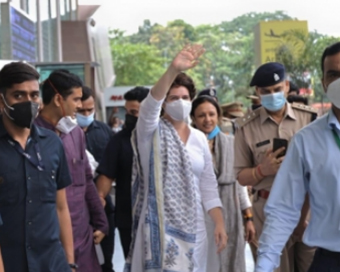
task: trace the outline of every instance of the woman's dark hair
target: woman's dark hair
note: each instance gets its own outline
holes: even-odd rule
[[[65,99],[72,94],[74,88],[78,88],[84,86],[81,80],[78,76],[74,74],[69,72],[68,70],[60,69],[61,70],[56,70],[52,72],[42,85],[42,92],[43,104],[48,105],[56,94],[56,89],[60,95]],[[53,84],[52,87],[51,83]]]
[[[173,88],[180,87],[182,86],[188,89],[189,93],[190,99],[193,100],[196,94],[196,90],[195,85],[191,77],[184,73],[179,73],[173,82],[167,94],[168,96],[170,91]]]
[[[321,68],[323,75],[324,73],[324,62],[326,57],[328,56],[332,56],[336,54],[340,53],[340,42],[336,42],[325,49],[321,58]]]
[[[39,80],[40,75],[39,74],[33,67],[26,63],[22,62],[13,62],[8,64],[7,64],[1,69],[0,74],[0,92],[5,94],[6,90],[6,89],[11,88],[14,84],[18,84],[22,83],[26,81]]]
[[[222,111],[219,105],[216,101],[216,100],[211,97],[212,96],[207,96],[203,95],[198,97],[194,100],[193,99],[192,105],[191,114],[190,112],[191,117],[195,117],[195,112],[198,107],[202,104],[206,102],[211,103],[216,109],[218,116],[218,118],[221,118],[222,116]]]

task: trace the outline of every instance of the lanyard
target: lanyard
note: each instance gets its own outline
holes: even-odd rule
[[[26,152],[14,142],[12,140],[8,139],[9,144],[14,147],[17,151],[18,152],[22,155],[35,167],[40,171],[44,171],[44,167],[40,153],[40,149],[38,143],[36,142],[35,141],[34,148],[37,155],[37,160],[31,156],[31,155]]]
[[[335,129],[334,127],[332,130],[335,141],[337,144],[340,150],[340,138],[338,134]]]

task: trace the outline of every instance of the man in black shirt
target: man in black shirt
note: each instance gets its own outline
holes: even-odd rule
[[[32,124],[38,113],[40,100],[39,95],[39,75],[37,71],[27,64],[20,62],[14,62],[4,66],[0,73],[0,107],[2,114],[0,121],[0,212],[3,223],[0,227],[0,239],[1,251],[5,271],[26,272],[50,272],[71,271],[71,267],[75,268],[71,220],[67,202],[65,188],[71,184],[71,178],[69,172],[62,142],[55,133]]]
[[[116,182],[116,196],[115,219],[115,225],[119,231],[125,258],[127,257],[131,241],[132,212],[131,199],[131,182],[133,155],[132,147],[130,142],[131,134],[136,125],[138,117],[140,104],[146,97],[149,91],[149,89],[142,87],[137,87],[127,92],[124,96],[126,112],[126,118],[123,130],[114,135],[111,139],[107,147],[103,158],[97,170],[99,174],[97,182],[97,187],[99,195],[102,199],[105,198],[110,191],[113,180]]]
[[[95,102],[93,92],[88,86],[82,86],[82,105],[76,116],[78,124],[83,130],[85,132],[86,144],[86,148],[93,156],[95,160],[99,163],[104,155],[105,149],[113,133],[109,126],[104,123],[94,119],[95,117]],[[105,199],[106,203],[105,210],[109,224],[109,234],[102,240],[101,244],[104,256],[105,263],[102,266],[102,272],[113,272],[112,260],[114,249],[114,207],[111,200],[111,198],[108,194]]]

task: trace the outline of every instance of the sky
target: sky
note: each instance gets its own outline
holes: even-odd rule
[[[169,21],[180,19],[195,26],[201,24],[217,24],[223,21],[229,21],[236,17],[249,12],[273,12],[279,10],[285,11],[289,15],[300,20],[307,20],[310,31],[316,30],[320,33],[340,37],[340,18],[339,14],[340,6],[340,1],[334,0],[251,0],[95,0],[79,0],[80,4],[102,4],[102,6],[95,15],[94,18],[103,22],[110,27],[125,30],[127,34],[137,33],[139,26],[143,24],[144,19],[150,19],[152,23],[158,23],[164,25]]]

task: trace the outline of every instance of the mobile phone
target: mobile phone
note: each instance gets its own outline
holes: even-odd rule
[[[273,141],[273,152],[274,152],[281,148],[281,147],[285,147],[285,149],[277,156],[278,158],[286,155],[286,153],[288,145],[288,141],[286,139],[278,138],[274,138]]]

